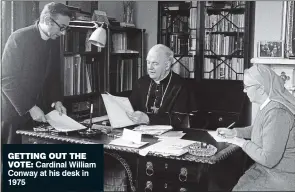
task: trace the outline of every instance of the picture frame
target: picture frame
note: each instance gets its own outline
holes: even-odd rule
[[[259,41],[258,44],[258,54],[257,54],[259,58],[284,58],[284,41],[282,40],[277,41],[271,40],[265,40],[263,41]]]

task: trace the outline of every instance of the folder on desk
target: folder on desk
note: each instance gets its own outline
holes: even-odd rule
[[[108,116],[112,128],[120,128],[130,126],[136,124],[127,116],[126,112],[134,112],[133,108],[128,98],[126,97],[113,96],[113,95],[106,93],[108,94],[102,94],[102,96],[104,103]]]

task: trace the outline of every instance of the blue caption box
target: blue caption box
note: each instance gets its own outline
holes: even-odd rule
[[[2,185],[3,192],[23,192],[27,191],[34,192],[46,191],[79,192],[98,192],[103,191],[104,158],[103,149],[103,145],[96,144],[92,145],[75,145],[71,144],[51,145],[29,145],[24,144],[20,145],[2,145],[3,170]]]

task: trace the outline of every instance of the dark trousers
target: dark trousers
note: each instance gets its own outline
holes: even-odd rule
[[[28,129],[32,124],[32,120],[29,114],[27,114],[23,116],[19,116],[11,117],[8,119],[4,119],[6,120],[1,119],[1,144],[21,144],[21,136],[17,134],[16,133],[17,130],[22,129]]]

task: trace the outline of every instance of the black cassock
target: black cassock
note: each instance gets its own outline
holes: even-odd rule
[[[135,111],[141,111],[146,113],[149,117],[151,125],[171,125],[174,127],[181,127],[186,114],[190,112],[190,103],[192,96],[189,91],[184,79],[175,73],[171,71],[163,80],[157,83],[151,79],[148,75],[143,77],[136,81],[133,87],[132,93],[129,98],[132,105]]]

